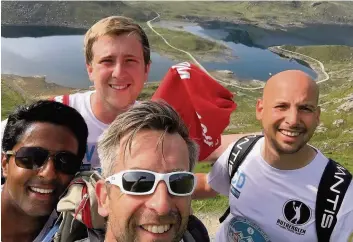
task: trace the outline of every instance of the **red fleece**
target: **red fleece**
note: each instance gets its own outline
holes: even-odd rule
[[[185,62],[171,67],[157,89],[152,98],[154,100],[163,99],[168,103],[179,113],[189,129],[190,135],[200,146],[200,155],[199,160],[201,161],[208,157],[214,150],[220,146],[221,140],[220,136],[229,123],[231,114],[236,108],[236,104],[233,100],[233,94],[209,76],[196,65]]]

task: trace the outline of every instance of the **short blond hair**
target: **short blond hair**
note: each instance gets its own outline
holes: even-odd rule
[[[148,39],[146,34],[142,28],[130,18],[125,17],[121,16],[112,16],[102,19],[96,23],[86,32],[84,40],[84,48],[85,58],[86,64],[91,64],[93,57],[92,47],[94,43],[99,37],[107,35],[114,35],[118,36],[123,34],[136,33],[140,38],[143,49],[144,61],[146,66],[150,61],[150,47]]]

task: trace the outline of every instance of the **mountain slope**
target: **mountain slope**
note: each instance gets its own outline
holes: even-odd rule
[[[99,1],[95,2],[73,1],[2,1],[1,5],[2,18],[1,16],[2,25],[41,25],[64,26],[84,28],[88,28],[95,22],[104,17],[114,15],[122,15],[144,22],[150,19],[155,14],[147,10],[143,10],[138,7],[131,6],[125,3],[117,1],[111,2],[103,2]]]

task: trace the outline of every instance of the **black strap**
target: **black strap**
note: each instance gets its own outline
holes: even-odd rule
[[[323,242],[329,242],[332,232],[337,221],[337,215],[348,187],[352,180],[352,176],[347,169],[342,166],[334,161],[330,159],[325,169],[320,181],[317,194],[316,201],[315,215],[316,223],[316,229],[318,241]]]
[[[245,158],[251,150],[255,144],[263,135],[249,135],[251,136],[247,136],[243,137],[236,142],[233,147],[230,153],[230,155],[228,159],[228,166],[229,178],[230,178],[229,182],[231,183],[231,181],[239,167],[242,163]],[[230,207],[228,207],[228,208],[223,215],[222,215],[219,220],[221,224],[222,223],[230,213]]]
[[[197,217],[193,215],[190,215],[189,218],[188,222],[187,229],[192,236],[195,241],[200,242],[210,242],[209,234],[208,233],[207,229],[203,223]]]

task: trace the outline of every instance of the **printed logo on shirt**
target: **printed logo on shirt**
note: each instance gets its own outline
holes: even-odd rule
[[[307,223],[310,219],[312,214],[311,210],[307,205],[300,201],[296,200],[289,200],[284,204],[283,209],[283,215],[286,221],[284,221],[280,219],[277,220],[277,225],[284,229],[285,229],[293,233],[300,235],[304,235],[306,231],[306,230],[299,227]]]
[[[239,198],[241,193],[240,191],[243,187],[244,186],[246,181],[246,177],[245,173],[238,171],[237,171],[232,179],[231,184],[231,193],[237,198]]]
[[[231,219],[229,225],[227,234],[228,240],[230,242],[267,242],[271,241],[269,238],[261,228],[255,223],[248,219],[244,217],[239,216],[235,216],[235,217]]]
[[[93,163],[97,163],[98,162],[97,159],[96,143],[90,143],[86,145],[86,152],[83,160],[83,164],[81,166],[80,170],[83,171],[87,171],[91,170],[92,166]]]

